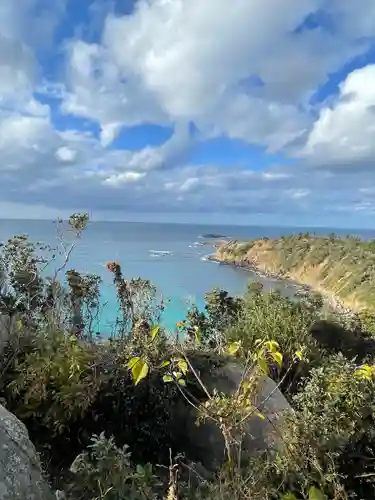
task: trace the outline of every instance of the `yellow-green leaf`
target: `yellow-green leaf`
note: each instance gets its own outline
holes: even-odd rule
[[[158,325],[154,325],[151,329],[150,335],[151,333],[151,339],[154,340],[158,335],[160,330],[160,326]]]
[[[302,351],[298,350],[300,351],[296,351],[295,354],[295,356],[301,361],[303,359],[303,355]]]
[[[182,373],[181,372],[173,371],[173,374],[176,380],[178,380],[182,377]]]
[[[250,382],[246,380],[244,381],[243,381],[241,385],[242,387],[243,392],[247,392],[250,388]]]
[[[135,385],[136,385],[143,379],[147,376],[149,371],[149,367],[148,363],[144,360],[138,357],[134,357],[129,361],[128,366],[131,370],[133,378]]]
[[[279,367],[283,366],[282,365],[283,360],[283,356],[280,352],[276,351],[271,353],[272,357]]]
[[[163,381],[166,383],[174,382],[173,381],[173,377],[169,375],[164,375],[163,377]]]
[[[128,362],[127,367],[130,369],[132,369],[134,365],[138,363],[140,359],[140,357],[135,357],[131,358]]]
[[[328,500],[328,497],[320,490],[314,486],[311,486],[309,490],[309,500]]]
[[[20,318],[17,322],[17,326],[18,330],[21,330],[23,325],[22,322],[22,321]]]
[[[256,412],[255,415],[262,420],[265,420],[265,416],[262,414],[258,412]]]
[[[241,347],[241,343],[239,342],[232,342],[227,348],[227,352],[228,354],[233,356],[236,354],[237,354]]]
[[[188,363],[183,359],[179,359],[181,360],[178,360],[177,364],[179,368],[185,376],[188,370]]]
[[[160,368],[162,368],[166,367],[170,365],[170,361],[166,360],[167,361],[162,362],[160,366]]]
[[[178,384],[182,386],[186,386],[186,383],[184,379],[179,379],[178,382]]]
[[[275,352],[279,349],[279,345],[276,341],[270,340],[265,343],[266,348],[271,352]]]
[[[372,380],[372,375],[373,375],[371,367],[368,365],[364,365],[356,370],[354,373],[354,374],[356,377],[370,381]]]
[[[266,360],[262,357],[259,357],[257,361],[258,361],[258,364],[261,370],[264,374],[268,374],[268,364]]]

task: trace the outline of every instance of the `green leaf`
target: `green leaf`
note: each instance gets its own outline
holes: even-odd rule
[[[227,352],[228,354],[233,356],[238,353],[238,352],[241,347],[241,343],[239,342],[232,342],[227,348]]]
[[[182,377],[182,373],[181,372],[173,371],[173,374],[176,380],[178,380]]]
[[[314,486],[311,486],[309,490],[309,500],[328,500],[328,497],[320,490]]]
[[[179,359],[181,360],[178,360],[177,364],[179,368],[185,376],[188,370],[188,363],[183,359]]]
[[[182,386],[186,386],[186,383],[184,379],[179,379],[178,382],[178,384]]]
[[[282,365],[283,360],[283,356],[280,352],[276,351],[271,353],[272,357],[279,367],[283,366]]]
[[[131,369],[132,374],[135,385],[136,385],[143,379],[148,375],[149,370],[149,366],[147,362],[139,357],[133,357],[128,363],[128,368]]]
[[[144,475],[145,471],[143,467],[141,465],[137,464],[136,466],[136,470],[137,474],[142,475]]]
[[[23,323],[22,325],[22,321],[20,318],[17,322],[17,329],[20,330],[22,329]]]
[[[151,329],[150,333],[152,341],[158,336],[160,330],[160,326],[158,325],[154,325]]]
[[[168,366],[170,365],[170,361],[166,360],[167,361],[162,362],[159,368],[163,368]]]
[[[282,496],[282,500],[298,500],[296,496],[292,493],[287,493]]]
[[[162,379],[165,383],[168,383],[173,382],[173,377],[170,375],[164,375]]]

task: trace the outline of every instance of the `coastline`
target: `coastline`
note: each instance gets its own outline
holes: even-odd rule
[[[261,278],[274,280],[283,282],[287,282],[296,288],[296,295],[299,293],[317,292],[322,296],[325,305],[331,312],[343,315],[354,315],[356,311],[344,305],[342,301],[337,296],[326,290],[298,280],[290,276],[277,274],[261,268],[254,263],[246,260],[225,259],[219,257],[215,252],[206,256],[205,260],[223,265],[235,267],[255,274]]]

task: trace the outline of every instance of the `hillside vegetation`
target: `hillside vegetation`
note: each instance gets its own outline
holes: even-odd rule
[[[165,331],[160,320],[164,307],[150,282],[141,278],[125,279],[119,262],[107,263],[117,295],[119,314],[110,339],[100,338],[94,327],[95,319],[101,315],[100,277],[68,269],[69,257],[89,221],[85,214],[76,214],[66,224],[58,223],[58,239],[62,262],[50,278],[43,277],[43,270],[58,251],[34,244],[25,236],[12,237],[0,250],[0,348],[0,401],[25,424],[40,456],[51,487],[60,491],[58,498],[73,500],[368,500],[375,498],[375,339],[359,316],[336,316],[329,322],[322,319],[322,299],[317,295],[307,295],[296,301],[275,292],[264,292],[259,283],[251,283],[243,297],[232,297],[225,291],[216,289],[206,294],[204,311],[191,307],[172,332]],[[220,463],[212,469],[203,465],[213,446],[190,439],[192,430],[209,422],[223,442]],[[249,456],[245,454],[245,443],[253,442],[248,426],[250,419],[258,426],[270,424],[278,446]],[[212,377],[215,372],[228,366],[240,370],[241,376],[236,388],[225,393]],[[265,405],[277,395],[289,408],[276,425],[265,412]],[[240,259],[252,248],[277,244],[264,241],[233,245]],[[266,379],[275,387],[261,398],[256,397],[260,381]],[[307,237],[286,240],[292,250],[295,244],[306,245]],[[72,244],[64,245],[64,229],[77,237]],[[291,269],[299,266],[288,260]]]
[[[271,273],[284,278],[290,278],[304,284],[309,285],[319,291],[333,294],[341,300],[344,305],[355,310],[369,309],[374,312],[375,308],[375,241],[366,242],[352,237],[340,238],[334,235],[323,237],[315,236],[308,234],[282,237],[278,239],[258,239],[244,242],[234,241],[226,243],[218,247],[213,257],[219,261],[252,267],[262,272]]]

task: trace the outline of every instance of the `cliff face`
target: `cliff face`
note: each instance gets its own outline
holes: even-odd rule
[[[341,239],[333,236],[329,237],[317,237],[306,235],[299,235],[272,240],[267,238],[244,242],[234,241],[218,246],[213,256],[214,260],[249,267],[266,274],[274,274],[284,278],[292,279],[302,284],[308,285],[321,292],[334,295],[340,299],[345,306],[355,310],[368,309],[375,311],[375,245],[371,242],[364,242],[351,238]]]

